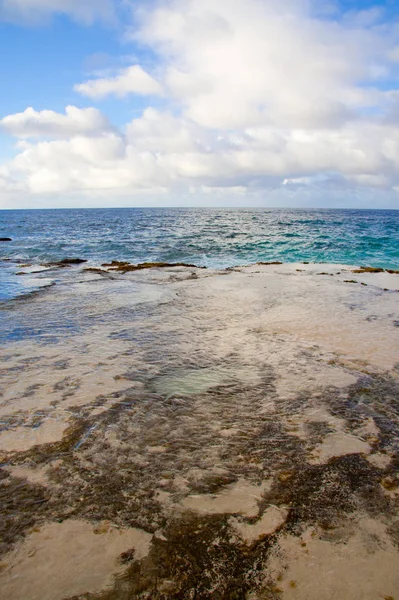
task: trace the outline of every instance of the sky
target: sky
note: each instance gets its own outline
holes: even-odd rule
[[[0,0],[0,208],[35,208],[125,206],[254,206],[399,208],[399,1],[391,0]]]

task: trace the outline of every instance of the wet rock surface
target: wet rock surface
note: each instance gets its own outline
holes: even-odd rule
[[[52,267],[66,267],[76,265],[80,265],[84,263],[89,262],[85,259],[77,258],[65,258],[59,261],[58,261],[47,263],[43,266]]]
[[[0,422],[0,477],[1,543],[0,598],[34,600],[187,599],[363,599],[399,597],[399,394],[398,341],[392,321],[398,318],[397,296],[371,284],[366,287],[345,286],[345,267],[339,277],[318,277],[320,265],[295,268],[278,265],[256,265],[225,273],[170,266],[114,274],[110,280],[97,271],[63,271],[61,284],[3,306],[8,340],[1,373]],[[105,576],[96,571],[95,539],[107,541],[115,548],[100,569]],[[72,555],[80,564],[78,587],[67,589],[69,568],[75,569]],[[43,547],[51,568],[41,575],[34,558]],[[39,582],[53,569],[52,586]],[[328,274],[337,274],[337,266],[322,265]],[[13,336],[16,322],[23,331]],[[366,273],[368,279],[387,274]],[[369,576],[371,564],[381,566]],[[32,582],[27,592],[22,582]]]

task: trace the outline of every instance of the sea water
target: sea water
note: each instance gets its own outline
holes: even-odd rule
[[[187,262],[206,267],[221,268],[261,261],[297,262],[301,261],[367,265],[395,269],[399,269],[399,211],[385,210],[271,209],[155,208],[136,208],[110,209],[10,210],[0,212],[0,237],[12,237],[12,242],[0,242],[0,299],[7,299],[34,288],[36,281],[15,277],[22,264],[27,263],[36,265],[69,257],[81,257],[96,265],[110,260],[181,262]]]

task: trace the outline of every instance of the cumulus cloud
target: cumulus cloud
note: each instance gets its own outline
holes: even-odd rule
[[[113,77],[92,79],[80,84],[78,84],[74,87],[75,91],[91,98],[97,99],[102,98],[108,95],[114,95],[118,97],[123,97],[130,94],[149,95],[158,95],[162,93],[162,88],[159,83],[138,65],[134,65],[120,70],[117,75]]]
[[[196,152],[202,152],[209,151],[214,143],[214,136],[194,123],[185,119],[175,116],[171,113],[166,111],[162,112],[153,108],[146,108],[141,117],[133,120],[126,126],[126,134],[128,142],[141,151],[148,151],[158,154],[182,154]]]
[[[354,117],[356,111],[372,104],[372,95],[363,82],[373,80],[377,73],[376,68],[391,47],[389,38],[371,29],[330,20],[314,18],[309,9],[309,3],[304,1],[244,0],[176,0],[170,3],[162,2],[160,7],[142,13],[141,29],[132,33],[133,37],[157,50],[164,67],[164,81],[169,93],[180,101],[188,117],[204,127],[235,128],[258,125],[285,127],[316,127],[337,126]]]
[[[22,152],[4,168],[4,175],[10,181],[16,181],[23,177],[27,191],[39,194],[58,192],[113,189],[115,190],[155,188],[168,181],[157,164],[156,158],[151,153],[139,152],[127,144],[122,136],[110,133],[99,138],[89,138],[78,136],[70,140],[46,141],[26,146]]]
[[[26,191],[37,194],[57,192],[112,189],[116,192],[162,189],[215,189],[259,191],[281,187],[314,187],[319,189],[325,185],[344,188],[365,187],[391,190],[399,185],[399,129],[383,123],[371,124],[360,122],[349,124],[337,131],[333,130],[286,130],[270,132],[268,128],[249,128],[240,136],[235,132],[220,133],[206,131],[183,117],[178,117],[148,108],[141,117],[130,122],[124,132],[109,132],[94,136],[77,135],[70,139],[31,143],[25,142],[16,157],[3,166],[2,175],[10,184],[24,181]]]
[[[111,130],[111,126],[107,118],[97,108],[92,108],[80,109],[74,106],[67,106],[64,115],[50,110],[37,111],[30,107],[25,110],[24,112],[6,116],[0,120],[0,131],[4,132],[19,138],[33,138],[38,137],[61,138],[67,138],[77,135],[97,135],[103,132]]]
[[[113,21],[115,17],[114,0],[4,0],[0,0],[0,20],[15,22],[39,23],[55,14],[60,14],[67,15],[77,21],[84,24],[89,25],[98,19],[108,21]]]
[[[48,138],[21,147],[17,156],[4,165],[0,176],[8,186],[24,184],[26,192],[37,194],[79,191],[98,193],[111,188],[117,194],[162,191],[197,194],[221,196],[267,195],[271,202],[317,191],[320,204],[323,189],[343,194],[351,190],[366,190],[370,197],[396,199],[399,188],[399,91],[389,85],[398,67],[399,30],[394,23],[384,22],[380,9],[341,16],[321,10],[325,6],[308,0],[217,0],[160,0],[157,4],[145,3],[135,17],[136,28],[128,33],[131,39],[149,48],[156,61],[156,80],[138,64],[119,70],[114,77],[89,80],[76,86],[75,90],[96,100],[111,95],[122,97],[133,94],[161,96],[162,109],[147,106],[140,115],[117,132],[95,108],[83,110],[67,108],[65,116],[47,110],[37,114],[33,109],[1,119],[0,127],[19,137],[41,137]]]

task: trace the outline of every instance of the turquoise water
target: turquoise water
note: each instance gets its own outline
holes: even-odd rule
[[[91,264],[96,264],[110,260],[188,262],[203,266],[220,268],[260,261],[278,260],[284,262],[308,261],[366,265],[399,269],[399,211],[353,210],[229,209],[196,208],[176,209],[93,209],[0,211],[0,237],[11,237],[13,242],[0,242],[0,299],[11,297],[21,292],[21,285],[14,275],[21,263],[38,263],[70,257],[87,258]]]

